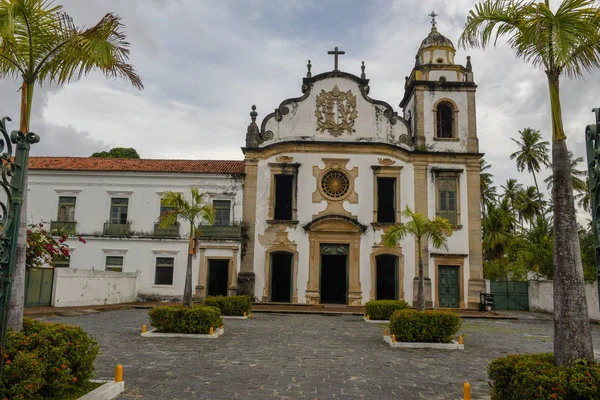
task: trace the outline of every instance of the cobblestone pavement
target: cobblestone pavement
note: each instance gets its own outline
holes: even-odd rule
[[[374,324],[367,324],[358,316],[297,315],[291,314],[253,314],[249,320],[226,320],[224,335],[217,339],[143,338],[140,334],[142,324],[148,324],[147,310],[122,310],[75,317],[48,317],[44,320],[79,325],[97,338],[101,345],[101,352],[96,362],[97,378],[113,377],[116,363],[123,364],[126,389],[119,400],[149,399],[358,399],[461,399],[463,382],[470,381],[474,399],[489,398],[486,369],[489,361],[504,354],[552,351],[552,317],[536,314],[522,314],[519,320],[464,320],[462,329],[466,350],[460,351],[391,349],[382,339],[383,328]],[[595,348],[600,349],[600,327],[592,326]]]

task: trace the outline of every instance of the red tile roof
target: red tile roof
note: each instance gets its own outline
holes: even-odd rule
[[[29,170],[77,171],[104,171],[127,172],[168,172],[191,173],[244,173],[244,161],[228,160],[176,160],[154,159],[128,159],[106,158],[62,157],[30,157],[29,162]]]

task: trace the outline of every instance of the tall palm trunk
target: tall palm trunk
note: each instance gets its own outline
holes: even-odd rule
[[[424,282],[424,268],[422,254],[421,246],[421,242],[418,240],[418,251],[419,255],[418,266],[418,280],[417,303],[417,311],[424,311],[426,308],[425,287]]]
[[[554,346],[555,362],[558,366],[572,364],[575,360],[585,358],[593,362],[594,358],[584,284],[584,279],[574,203],[569,160],[565,134],[563,130],[559,92],[559,81],[557,76],[553,77],[548,75],[552,113],[553,138],[552,147],[553,188],[552,192],[554,203],[554,244]]]
[[[11,299],[8,316],[8,327],[15,331],[22,331],[22,324],[24,307],[25,285],[26,261],[27,221],[28,173],[24,170],[24,176],[22,192],[22,204],[20,214],[20,223],[18,236],[16,257],[13,272],[13,280],[11,292]],[[34,83],[28,83],[24,80],[21,89],[20,130],[25,133],[29,133],[29,125],[34,87]]]
[[[185,281],[184,291],[182,303],[183,303],[184,307],[191,308],[192,306],[192,262],[195,248],[194,241],[194,231],[193,224],[191,224],[189,247],[188,254]]]
[[[540,192],[538,184],[535,173],[536,172],[532,169],[529,170],[533,173],[532,174],[534,179],[535,186],[538,194],[538,196],[540,196]]]

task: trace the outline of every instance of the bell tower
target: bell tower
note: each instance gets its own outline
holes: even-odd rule
[[[456,50],[452,42],[438,31],[435,18],[436,14],[431,12],[431,32],[422,42],[415,57],[415,64],[410,76],[406,77],[404,96],[400,104],[404,111],[405,118],[410,121],[415,145],[419,150],[444,151],[478,153],[478,144],[476,124],[475,93],[477,87],[473,80],[473,75],[470,57],[466,57],[466,67],[455,63]]]

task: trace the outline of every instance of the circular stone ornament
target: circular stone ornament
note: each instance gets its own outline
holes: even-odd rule
[[[347,195],[349,191],[350,187],[350,180],[347,174],[339,170],[331,170],[326,172],[323,176],[321,180],[321,189],[324,195],[329,198],[334,199],[340,199]]]

